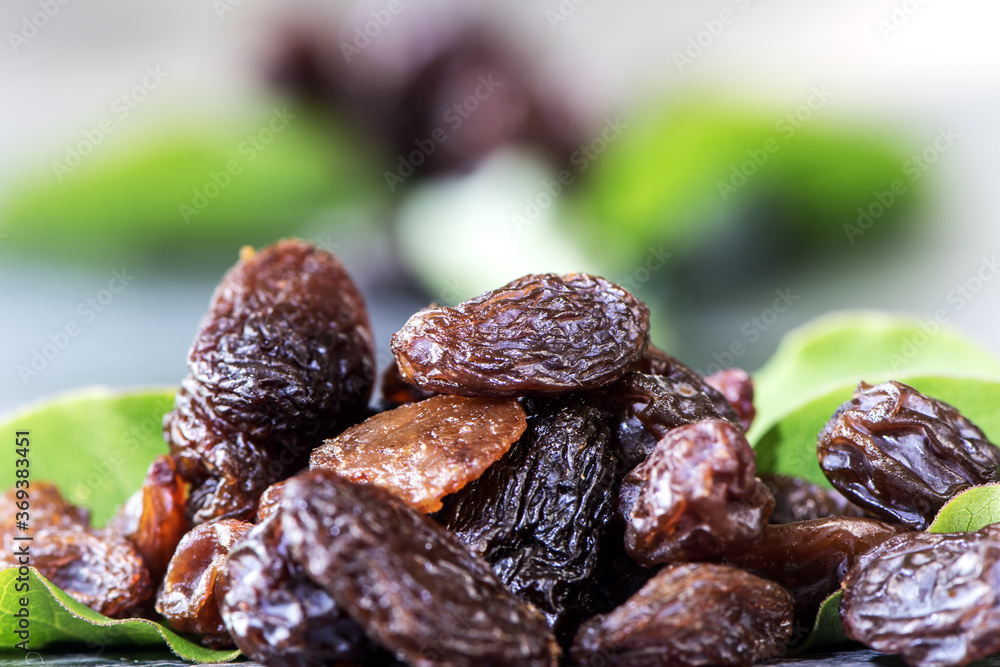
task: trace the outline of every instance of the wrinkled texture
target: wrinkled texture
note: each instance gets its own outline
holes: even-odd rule
[[[509,589],[544,613],[557,633],[571,637],[580,619],[594,612],[599,600],[592,599],[593,577],[600,552],[601,535],[608,520],[612,505],[613,461],[609,453],[609,431],[591,395],[577,393],[554,399],[539,399],[528,402],[528,429],[520,441],[479,479],[447,500],[437,519],[492,565],[495,572]]]
[[[756,415],[756,410],[754,406],[754,386],[750,375],[744,370],[737,368],[727,368],[705,377],[705,382],[720,392],[734,409],[738,416],[745,432],[749,430]]]
[[[907,533],[888,540],[858,561],[845,578],[840,617],[847,636],[880,651],[898,654],[912,667],[939,667],[963,665],[1000,650],[1000,525],[995,524],[978,532],[945,534]]]
[[[17,497],[19,489],[10,487],[0,498],[0,537],[5,545],[9,545],[13,536],[33,536],[38,530],[50,528],[69,529],[75,528],[90,529],[90,513],[86,508],[75,506],[66,501],[55,484],[40,480],[31,480],[28,489],[21,489],[27,492],[27,499]],[[21,531],[16,529],[17,513],[23,511],[16,504],[27,501],[29,516],[28,522],[29,531]]]
[[[1000,481],[1000,449],[988,442],[984,434],[950,405],[924,395],[908,385],[891,381],[874,386],[861,383],[850,400],[841,405],[819,435],[818,454],[821,468],[834,487],[855,504],[880,518],[902,523],[915,530],[923,530],[948,500],[971,486]]]
[[[256,516],[256,523],[262,523],[275,511],[280,504],[284,488],[287,482],[287,479],[271,485],[262,493],[257,509]]]
[[[510,449],[527,427],[525,413],[516,399],[500,399],[440,395],[380,413],[328,440],[310,455],[310,467],[327,469],[355,482],[372,484],[389,490],[420,512],[434,512],[441,508],[441,497],[458,491],[479,476]]]
[[[187,512],[195,525],[215,518],[252,518],[261,492],[270,484],[293,474],[306,464],[311,449],[355,420],[367,403],[375,375],[372,335],[363,298],[336,257],[303,241],[283,240],[256,253],[244,251],[241,261],[227,273],[217,288],[187,357],[189,372],[176,396],[174,410],[164,418],[164,431],[183,478],[192,485]]]
[[[171,560],[156,602],[156,609],[174,629],[180,632],[197,633],[215,636],[214,646],[224,645],[227,633],[219,612],[218,598],[226,591],[217,589],[217,583],[227,555],[240,540],[244,538],[254,525],[234,519],[223,519],[197,526],[182,538]]]
[[[291,558],[282,530],[280,514],[274,514],[271,518],[256,526],[229,554],[220,578],[226,591],[219,594],[221,617],[240,650],[250,658],[270,667],[325,667],[341,661],[370,665],[379,651],[367,638],[362,628],[339,607],[327,591],[309,577],[302,566]]]
[[[381,376],[379,388],[383,403],[388,406],[395,406],[422,400],[432,397],[434,393],[419,388],[404,381],[400,374],[398,366],[393,360],[385,369]]]
[[[158,457],[151,463],[141,488],[122,507],[105,528],[126,538],[133,544],[147,566],[154,581],[161,580],[179,542],[189,527],[185,511],[186,486],[178,473],[173,459],[168,455]]]
[[[555,667],[559,651],[543,616],[511,594],[499,581],[488,564],[474,555],[452,534],[384,490],[373,486],[360,486],[324,470],[314,470],[293,478],[286,486],[279,516],[290,554],[369,635],[414,667],[525,665]]]
[[[757,575],[779,583],[792,595],[795,603],[795,615],[799,626],[811,626],[823,600],[839,589],[841,581],[857,558],[905,529],[872,519],[860,518],[832,517],[786,524],[766,526],[760,541],[728,556],[729,562]]]
[[[687,563],[667,566],[624,604],[608,614],[595,617],[583,625],[573,646],[572,657],[581,665],[606,665],[626,667],[664,667],[712,665],[746,665],[779,655],[784,649],[792,631],[792,601],[788,593],[776,584],[729,566],[700,563]]]
[[[775,502],[764,485],[755,476],[756,466],[753,452],[739,427],[723,420],[711,420],[675,428],[659,441],[651,455],[625,477],[619,496],[619,511],[627,520],[625,543],[629,554],[639,563],[646,566],[674,561],[713,559],[744,548],[760,539]],[[627,511],[630,497],[635,497]]]
[[[413,315],[392,338],[392,347],[402,379],[423,389],[441,393],[489,396],[553,395],[594,388],[613,381],[641,358],[649,338],[649,313],[647,307],[622,288],[602,278],[580,273],[562,275],[550,274],[528,275],[453,307],[429,307]]]
[[[836,490],[823,488],[807,480],[786,475],[765,473],[758,475],[775,499],[775,508],[770,518],[771,524],[784,524],[836,516],[857,517],[865,516],[864,511],[849,501]]]

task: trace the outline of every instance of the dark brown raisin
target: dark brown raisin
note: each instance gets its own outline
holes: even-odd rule
[[[795,602],[795,617],[799,626],[811,627],[822,601],[840,588],[840,583],[857,558],[903,530],[902,526],[894,526],[874,519],[839,517],[831,517],[787,524],[766,526],[762,540],[730,554],[727,558],[729,562],[760,576],[777,582],[789,591]]]
[[[741,429],[724,420],[710,420],[674,428],[658,442],[652,454],[625,477],[619,496],[620,513],[627,519],[625,538],[627,551],[639,563],[647,566],[671,561],[713,559],[744,548],[760,539],[774,505],[773,498],[755,474],[756,467],[754,454]],[[628,497],[634,497],[630,511]]]
[[[727,368],[719,371],[704,378],[706,383],[720,392],[736,412],[745,431],[749,431],[756,414],[754,403],[754,387],[750,375],[744,370],[737,368]]]
[[[600,600],[592,599],[593,577],[598,561],[601,536],[610,514],[612,501],[613,461],[609,453],[607,426],[592,397],[581,392],[554,399],[528,401],[528,430],[503,458],[462,491],[447,498],[437,518],[492,565],[495,573],[514,593],[543,612],[557,633],[571,640],[579,621],[595,612]]]
[[[433,512],[441,508],[441,498],[462,489],[468,482],[476,479],[508,450],[526,429],[525,412],[516,399],[484,398],[440,395],[380,413],[326,441],[310,456],[310,467],[329,469],[346,478],[359,483],[369,483],[387,489],[421,512]]]
[[[851,501],[876,516],[919,530],[924,529],[948,500],[971,486],[1000,481],[1000,449],[990,443],[979,429],[950,405],[927,396],[902,383],[890,381],[873,386],[861,382],[852,399],[840,407],[819,435],[818,453],[820,465],[830,482]]]
[[[663,667],[717,665],[746,665],[779,655],[784,649],[792,631],[792,599],[779,585],[732,567],[703,563],[686,563],[667,566],[621,606],[608,614],[595,617],[582,626],[573,647],[572,656],[580,667],[604,665],[627,667]]]
[[[451,533],[379,487],[357,485],[326,470],[315,470],[297,476],[286,485],[281,508],[273,518],[280,518],[290,554],[370,636],[414,667],[508,665],[555,667],[559,651],[542,615],[513,595],[500,583],[487,563],[475,556]]]
[[[13,535],[31,536],[37,531],[44,528],[77,528],[90,529],[90,512],[85,508],[73,505],[65,500],[58,488],[50,482],[32,480],[26,489],[10,488],[0,498],[0,537],[5,545],[10,546]],[[17,512],[30,511],[29,531],[16,530]],[[28,510],[22,509],[26,501]],[[22,507],[18,507],[18,503],[22,503]]]
[[[227,554],[254,526],[247,522],[231,519],[223,519],[196,526],[182,538],[171,560],[156,602],[156,609],[177,631],[209,635],[217,646],[225,643],[228,635],[219,612],[218,597],[223,591],[217,592],[217,582]]]
[[[916,667],[938,667],[963,665],[1000,651],[1000,525],[995,524],[978,532],[957,534],[906,533],[892,538],[858,560],[845,579],[840,614],[846,636],[879,651],[898,654],[910,665]]]
[[[256,252],[245,248],[239,263],[227,273],[217,288],[188,355],[189,374],[183,381],[172,412],[164,418],[165,434],[184,480],[192,484],[188,513],[196,524],[216,518],[251,518],[264,488],[295,473],[306,464],[310,449],[354,421],[366,406],[375,375],[372,336],[363,298],[336,257],[300,240],[285,240]]]
[[[758,475],[775,499],[775,508],[770,518],[771,524],[784,524],[836,516],[857,517],[864,517],[865,513],[836,490],[823,488],[807,480],[786,475],[762,473]]]
[[[627,367],[638,361],[648,345],[649,315],[647,307],[624,289],[604,279],[582,273],[562,275],[551,274],[529,275],[453,307],[431,307],[416,313],[392,339],[392,349],[404,380],[430,391],[453,394],[491,396],[552,395],[599,387],[618,378]]]

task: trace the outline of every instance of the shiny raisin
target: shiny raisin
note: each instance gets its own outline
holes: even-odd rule
[[[604,279],[582,273],[528,275],[453,307],[431,307],[416,313],[392,339],[392,347],[403,379],[424,389],[441,393],[492,396],[554,395],[601,386],[619,378],[626,368],[639,360],[648,345],[649,315],[647,307],[624,289]]]
[[[698,422],[675,428],[660,440],[649,457],[625,477],[619,496],[620,513],[627,519],[625,538],[627,551],[638,562],[646,566],[670,561],[713,559],[744,548],[760,539],[774,504],[773,498],[755,474],[756,467],[754,454],[741,429],[723,419]]]
[[[819,435],[818,452],[820,465],[830,482],[852,502],[876,516],[919,530],[925,528],[944,504],[951,498],[971,486],[1000,481],[1000,449],[990,443],[979,429],[950,405],[925,395],[905,384],[891,381],[873,386],[861,382],[853,397],[839,408]]]
[[[36,481],[32,480],[26,497],[18,498],[19,489],[15,488],[8,489],[0,498],[0,537],[5,545],[9,545],[12,537],[16,534],[24,536],[32,536],[37,530],[45,528],[57,528],[68,529],[75,528],[90,529],[90,512],[85,508],[73,505],[64,499],[57,486],[49,482],[41,480]],[[17,513],[23,510],[16,504],[28,500],[30,508],[30,518],[28,531],[17,530],[16,523]]]
[[[326,441],[310,456],[310,467],[329,469],[346,478],[359,483],[368,483],[388,489],[420,512],[433,512],[441,508],[441,497],[457,491],[479,476],[505,453],[526,429],[525,412],[516,399],[483,398],[439,395],[380,413]]]
[[[434,393],[419,388],[404,381],[400,374],[398,366],[393,360],[385,369],[381,376],[379,388],[383,404],[390,406],[400,405],[430,398]]]
[[[336,257],[300,240],[285,240],[256,252],[245,251],[240,262],[228,272],[216,290],[187,357],[189,370],[177,395],[174,409],[164,420],[165,434],[184,480],[192,484],[188,510],[194,524],[217,518],[250,518],[262,491],[270,484],[295,473],[306,464],[310,450],[354,421],[367,404],[374,377],[373,336],[362,296]]]
[[[262,493],[258,506],[256,514],[256,523],[261,523],[276,510],[280,503],[283,492],[287,479],[271,485]]]
[[[771,524],[784,524],[836,516],[857,517],[864,517],[865,513],[836,490],[823,488],[805,479],[779,474],[763,474],[758,475],[775,499],[775,508],[770,518]]]
[[[745,665],[779,655],[784,649],[792,631],[792,600],[788,593],[777,584],[729,566],[704,563],[684,563],[665,567],[624,604],[608,614],[595,617],[584,624],[577,635],[571,654],[580,666],[661,667],[716,665]]]
[[[706,384],[718,390],[726,399],[736,412],[745,431],[749,430],[756,415],[754,403],[754,387],[750,375],[744,370],[737,368],[727,368],[705,377]]]

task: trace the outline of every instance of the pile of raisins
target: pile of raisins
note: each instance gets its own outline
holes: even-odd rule
[[[734,368],[705,378],[650,343],[648,308],[625,290],[602,278],[581,273],[528,275],[452,308],[432,306],[413,315],[391,341],[395,362],[382,373],[381,392],[369,408],[376,367],[365,301],[335,256],[301,241],[287,240],[243,257],[220,283],[188,356],[189,372],[163,425],[171,454],[153,461],[143,486],[102,532],[91,528],[85,511],[67,504],[53,487],[35,499],[39,570],[74,597],[109,615],[153,617],[214,647],[234,646],[268,666],[348,664],[379,666],[746,665],[778,656],[807,635],[825,598],[843,588],[842,627],[848,636],[919,666],[961,665],[1000,650],[1000,525],[956,536],[921,533],[944,503],[968,487],[1000,480],[1000,451],[956,409],[897,382],[861,387],[819,434],[819,462],[836,491],[781,475],[757,476],[755,454],[744,435],[754,417],[752,380]]]

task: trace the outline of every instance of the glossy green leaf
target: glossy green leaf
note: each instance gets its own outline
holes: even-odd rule
[[[927,530],[936,533],[965,532],[975,531],[994,523],[1000,523],[1000,484],[990,484],[970,488],[955,496],[941,509]]]
[[[828,647],[850,641],[844,634],[841,623],[839,611],[842,592],[837,591],[825,599],[820,608],[816,618],[804,639],[797,642],[793,631],[793,641],[786,655],[791,656],[797,655],[807,650]]]

